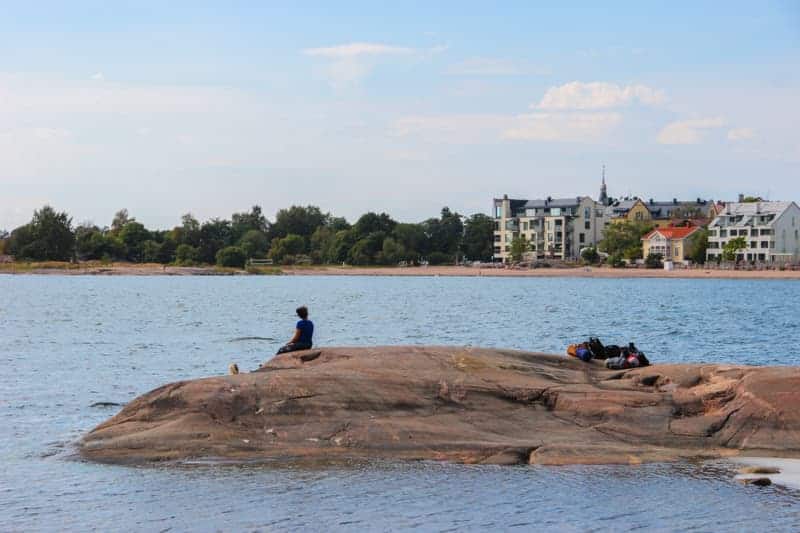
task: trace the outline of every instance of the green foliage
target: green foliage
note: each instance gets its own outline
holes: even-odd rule
[[[227,267],[244,268],[247,258],[242,248],[235,246],[229,246],[219,250],[216,254],[216,263],[218,266]]]
[[[271,227],[270,235],[273,239],[286,237],[291,234],[298,235],[305,238],[309,238],[318,227],[325,225],[330,215],[322,213],[319,207],[313,206],[301,207],[303,206],[291,206],[290,208],[278,210],[274,224]]]
[[[510,254],[513,261],[518,262],[522,260],[524,253],[530,250],[530,245],[523,235],[513,238],[510,247]]]
[[[263,231],[256,229],[250,229],[238,240],[238,245],[244,252],[248,258],[264,258],[269,248],[269,244],[267,236]]]
[[[391,237],[386,237],[383,242],[381,254],[382,254],[382,263],[389,265],[396,264],[405,259],[406,255],[406,251],[404,246]]]
[[[273,240],[269,253],[270,258],[277,263],[290,264],[294,263],[295,256],[305,253],[306,245],[305,240],[302,236],[294,234],[290,234],[282,238],[277,238]]]
[[[491,261],[493,253],[494,220],[490,217],[484,214],[474,214],[465,221],[462,248],[466,259],[477,261]]]
[[[151,233],[140,223],[133,220],[124,224],[119,231],[119,238],[125,248],[125,255],[128,260],[138,262],[144,260],[144,242],[151,239]]]
[[[654,269],[659,268],[663,268],[663,261],[662,263],[663,258],[662,254],[658,253],[650,253],[645,260],[645,264],[646,268]]]
[[[392,237],[395,241],[405,251],[404,256],[401,260],[405,260],[414,263],[418,263],[423,255],[430,251],[425,230],[421,224],[405,223],[398,223],[394,228],[392,232]]]
[[[64,212],[58,213],[51,207],[46,205],[39,210],[35,211],[31,222],[14,230],[9,237],[6,245],[8,253],[19,259],[25,259],[43,261],[47,260],[58,261],[67,261],[72,258],[75,239],[71,226],[71,218]]]
[[[629,259],[637,259],[642,257],[642,237],[652,229],[653,225],[645,222],[625,221],[625,222],[609,224],[604,230],[603,240],[599,244],[600,251],[607,253],[611,256],[616,255],[623,256]]]
[[[428,263],[431,265],[437,265],[454,264],[454,257],[451,255],[443,252],[437,251],[433,251],[428,256]]]
[[[621,268],[625,266],[625,263],[621,254],[617,253],[617,254],[608,255],[607,262],[608,265],[614,268]]]
[[[127,224],[130,222],[135,222],[135,218],[130,217],[127,209],[124,208],[115,213],[111,226],[111,232],[116,234]]]
[[[263,214],[260,206],[254,205],[249,213],[234,213],[231,218],[231,242],[241,242],[245,235],[251,232],[257,232],[264,235],[264,240],[267,240],[266,235],[268,228],[268,224],[266,218]],[[267,246],[266,244],[259,249],[266,251]]]
[[[723,247],[722,252],[723,258],[727,261],[734,261],[739,250],[744,250],[747,246],[747,242],[745,238],[741,236],[730,240]]]
[[[742,203],[751,203],[760,202],[764,201],[762,197],[758,196],[745,196],[742,201]]]
[[[709,230],[705,227],[699,229],[691,235],[687,241],[685,257],[697,264],[701,264],[705,263],[706,257],[706,253],[708,246]]]
[[[198,258],[200,262],[211,264],[216,261],[216,252],[226,246],[232,245],[231,237],[232,235],[230,221],[217,218],[214,218],[202,224],[199,233]]]
[[[187,244],[181,244],[177,246],[175,255],[177,264],[183,266],[189,266],[193,265],[197,262],[199,255],[197,248]]]
[[[81,260],[101,260],[106,257],[109,261],[113,259],[123,259],[125,255],[125,249],[123,243],[117,238],[111,235],[109,232],[102,230],[95,226],[84,225],[77,228],[75,232],[75,250],[77,258]]]
[[[594,264],[598,263],[600,259],[600,255],[595,247],[586,247],[581,252],[581,258],[588,264]]]

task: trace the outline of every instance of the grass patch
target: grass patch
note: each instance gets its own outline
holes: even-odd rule
[[[284,273],[280,268],[272,266],[247,266],[245,270],[247,273],[255,275],[281,275]]]

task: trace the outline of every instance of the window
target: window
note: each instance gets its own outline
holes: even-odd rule
[[[495,231],[499,231],[500,229],[500,225],[498,221],[495,221],[494,226]]]
[[[751,241],[750,244],[750,248],[757,248],[757,244],[759,244],[755,241]]]
[[[591,225],[590,220],[586,219],[588,220],[585,220],[584,228],[587,230],[589,230]]]
[[[522,224],[522,229],[523,231],[527,231],[528,229],[528,223],[527,221],[523,221]]]
[[[551,215],[554,216],[561,216],[561,208],[552,208],[551,211]]]
[[[635,214],[635,220],[640,221],[643,219],[643,214],[641,211],[637,211]]]
[[[495,218],[502,218],[502,206],[500,205],[496,205],[495,208]]]
[[[585,243],[585,237],[584,233],[579,233],[579,243]]]
[[[730,235],[733,236],[739,235],[738,234],[738,230],[734,229],[731,229],[730,231]]]
[[[526,216],[531,217],[535,216],[535,208],[527,208],[525,212]]]
[[[675,247],[673,251],[674,258],[675,257],[679,257],[680,253],[680,249],[679,247]]]
[[[505,238],[506,243],[510,243],[512,239],[512,235],[510,233],[506,233]]]
[[[589,207],[585,207],[584,210],[584,218],[587,219],[587,220],[591,218],[591,210]]]
[[[727,230],[723,229],[720,229],[720,237],[726,237],[727,235]]]
[[[494,237],[494,242],[501,242],[501,238],[500,234],[495,234]]]
[[[762,248],[769,248],[769,242],[767,241],[761,241],[760,246]]]

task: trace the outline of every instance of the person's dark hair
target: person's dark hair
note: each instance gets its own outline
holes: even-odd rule
[[[308,310],[306,306],[301,306],[296,309],[296,312],[298,316],[302,319],[307,319],[308,315]]]

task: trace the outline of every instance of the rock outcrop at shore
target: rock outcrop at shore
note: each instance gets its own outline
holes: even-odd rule
[[[79,445],[83,457],[103,462],[130,463],[208,458],[214,459],[294,462],[381,458],[411,460],[436,460],[490,464],[518,464],[633,463],[747,454],[800,457],[800,369],[703,364],[661,365],[625,371],[611,371],[567,357],[507,350],[447,347],[394,347],[326,348],[277,356],[255,372],[178,382],[155,389],[126,405],[122,411],[90,432]]]

